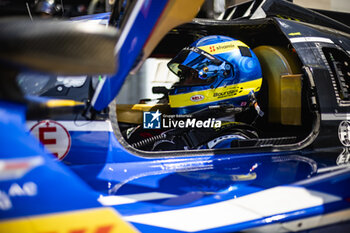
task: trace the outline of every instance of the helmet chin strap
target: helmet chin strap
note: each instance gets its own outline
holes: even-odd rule
[[[254,107],[257,113],[260,117],[264,116],[264,112],[261,110],[259,105],[258,104],[257,100],[255,96],[255,94],[253,90],[251,90],[249,94],[250,101],[251,103]]]

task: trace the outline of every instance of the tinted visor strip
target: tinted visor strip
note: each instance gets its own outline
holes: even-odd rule
[[[206,52],[205,51],[200,49],[196,47],[186,47],[182,50],[192,51],[203,56],[204,56],[215,64],[215,65],[219,66],[224,62],[219,59]]]

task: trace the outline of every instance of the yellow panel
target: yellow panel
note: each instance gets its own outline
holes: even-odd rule
[[[55,99],[51,99],[53,100],[48,100],[46,103],[47,107],[53,108],[56,107],[71,107],[83,105],[85,104],[82,102],[71,100],[65,100]]]
[[[117,118],[119,122],[135,124],[142,124],[143,120],[143,112],[146,111],[155,111],[159,110],[161,113],[165,113],[167,114],[171,112],[171,110],[168,104],[157,104],[153,105],[145,104],[138,104],[132,105],[122,104],[118,104],[117,107]]]
[[[268,110],[269,114],[268,116],[269,122],[274,123],[280,123],[285,124],[289,121],[282,120],[282,115],[284,116],[289,113],[282,113],[285,109],[282,102],[281,89],[281,78],[283,75],[296,74],[300,74],[301,72],[300,65],[297,58],[296,54],[292,54],[291,52],[284,48],[275,46],[259,46],[253,50],[257,56],[259,60],[262,70],[263,78],[267,80],[268,90]],[[301,122],[301,119],[298,119],[297,122]],[[301,88],[299,92],[301,94]]]
[[[11,232],[32,233],[36,232],[39,233],[122,233],[139,232],[129,224],[122,220],[115,210],[110,208],[95,208],[97,209],[92,209],[66,212],[57,214],[51,214],[13,220],[0,222],[0,232],[13,233]]]
[[[301,125],[301,90],[302,86],[301,81],[301,74],[297,75],[285,75],[281,76],[281,123],[288,125]]]
[[[20,220],[2,221],[0,223],[0,232],[13,233],[18,233],[20,232],[27,233],[35,232],[33,226],[28,219],[22,218]]]

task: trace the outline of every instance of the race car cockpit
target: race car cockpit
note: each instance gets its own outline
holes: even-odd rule
[[[348,75],[349,53],[350,49],[347,43],[347,28],[335,21],[327,21],[324,17],[294,6],[289,6],[287,2],[271,1],[264,9],[266,17],[257,18],[255,13],[231,19],[222,20],[202,19],[196,18],[192,22],[180,25],[167,32],[152,52],[138,54],[137,60],[128,61],[131,71],[124,83],[124,69],[120,69],[120,73],[110,78],[87,76],[83,86],[62,82],[60,78],[54,77],[53,86],[45,95],[65,98],[72,94],[71,98],[85,102],[88,107],[83,113],[63,119],[111,122],[111,126],[102,129],[111,130],[123,147],[143,156],[155,156],[160,149],[174,155],[178,152],[192,154],[207,150],[211,153],[238,153],[237,151],[257,152],[294,151],[313,147],[324,148],[339,146],[336,156],[344,149],[337,136],[342,134],[335,123],[348,111],[350,86]],[[235,42],[219,45],[214,43],[196,47],[190,44],[203,38],[209,38],[216,35],[232,38]],[[230,43],[236,48],[235,52],[247,63],[231,62],[229,57],[217,57],[217,49],[231,51]],[[277,15],[271,11],[280,3],[287,8],[299,9],[298,19],[289,18],[288,11]],[[322,22],[316,25],[311,18],[308,22],[307,14],[312,14]],[[118,60],[124,68],[127,56]],[[249,68],[251,76],[244,76],[244,71]],[[145,57],[149,57],[141,68],[140,65]],[[111,101],[119,91],[118,97]],[[209,130],[203,125],[209,125]]]
[[[168,61],[168,66],[173,74],[164,72],[153,79],[153,92],[164,95],[156,101],[152,101],[146,96],[138,102],[130,105],[122,104],[123,93],[130,92],[122,89],[116,109],[119,127],[125,139],[132,147],[143,150],[168,150],[260,147],[266,147],[288,145],[297,145],[302,141],[306,140],[313,134],[317,117],[311,108],[310,84],[302,64],[296,52],[290,44],[280,33],[273,31],[271,21],[264,24],[256,24],[242,30],[239,25],[211,26],[219,28],[223,31],[229,28],[233,31],[240,29],[239,37],[244,39],[215,44],[209,38],[221,38],[214,35],[200,37],[197,41],[207,41],[204,45],[197,50],[195,46],[185,47],[174,59],[164,61],[163,67]],[[146,120],[145,114],[157,112],[163,113],[161,127],[172,122],[196,118],[204,120],[209,119],[222,120],[223,126],[212,129],[195,129],[173,124],[173,127],[146,128],[144,124]],[[171,50],[165,47],[165,42],[174,45],[175,37],[181,37],[188,39],[193,32],[187,34],[187,38],[183,34],[188,30],[187,25],[179,29],[173,30],[154,51],[154,57],[167,53]],[[216,54],[233,50],[230,43],[237,49],[230,57],[239,56],[246,59],[237,60],[229,65],[225,62],[215,59]],[[161,75],[171,76],[172,84],[165,87],[157,87],[157,81]],[[276,35],[269,42],[262,33],[265,29]],[[189,58],[189,53],[197,53],[195,57]],[[223,79],[214,79],[221,74]],[[219,74],[219,66],[223,67]],[[182,43],[177,42],[175,47]],[[228,61],[226,56],[223,61]],[[230,73],[234,75],[228,77]]]
[[[166,123],[161,121],[164,131],[150,138],[139,141],[142,134],[147,133],[148,125],[138,126],[134,129],[128,129],[125,133],[129,143],[139,147],[146,146],[152,150],[177,149],[207,149],[229,147],[233,140],[257,138],[257,133],[250,124],[236,121],[235,116],[246,111],[252,107],[254,107],[258,116],[264,116],[258,104],[255,96],[259,91],[262,83],[261,68],[258,59],[248,46],[242,42],[229,37],[218,35],[212,35],[201,38],[182,50],[168,63],[168,67],[179,79],[168,92],[166,101],[171,109],[173,116],[172,122],[176,123],[182,121],[186,122],[184,126],[180,125],[167,129]],[[211,124],[199,126],[202,121],[215,121],[215,125]]]

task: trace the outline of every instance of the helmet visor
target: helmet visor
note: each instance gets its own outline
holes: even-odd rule
[[[179,85],[205,85],[213,82],[218,74],[223,68],[222,64],[225,62],[200,49],[195,47],[187,47],[183,49],[182,48],[181,52],[168,63],[168,67],[173,73],[177,75],[180,79]]]

